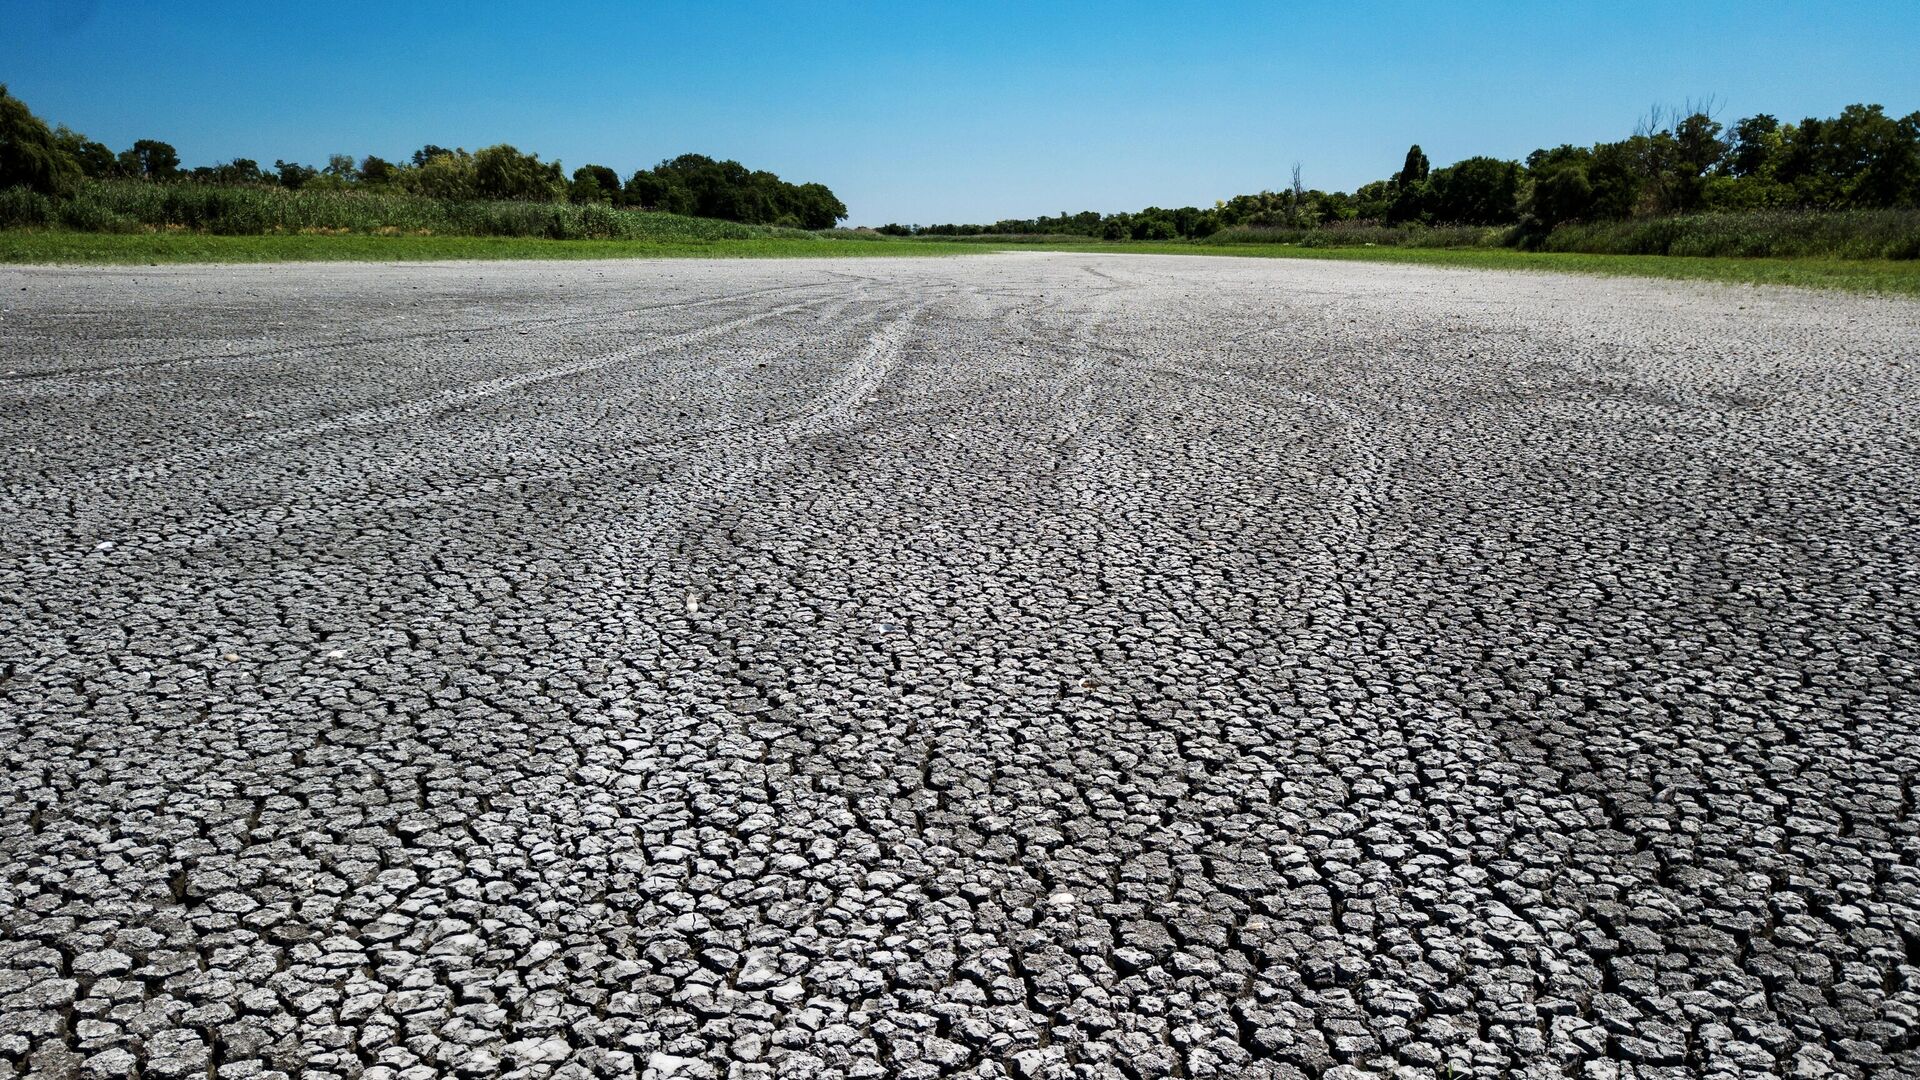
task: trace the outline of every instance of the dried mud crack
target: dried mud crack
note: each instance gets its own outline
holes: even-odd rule
[[[1756,289],[1313,262],[1017,254],[948,260],[0,270],[0,1076],[188,1078],[669,1077],[1920,1077],[1920,428],[1920,307],[1911,302]]]

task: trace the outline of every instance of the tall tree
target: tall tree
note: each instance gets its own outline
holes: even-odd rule
[[[1418,144],[1413,144],[1408,150],[1401,170],[1392,178],[1395,184],[1405,186],[1421,183],[1428,179],[1430,172],[1429,160]]]
[[[62,124],[54,129],[53,137],[56,144],[78,167],[87,178],[104,179],[112,176],[116,170],[117,164],[116,156],[106,145],[88,138]]]
[[[9,95],[4,85],[0,83],[0,189],[22,185],[43,194],[58,194],[71,188],[81,177],[81,169],[57,144],[53,132],[18,99]]]
[[[133,177],[150,181],[173,179],[179,171],[180,160],[174,146],[163,141],[150,139],[142,139],[137,141],[119,156],[119,164],[122,171]]]
[[[610,203],[619,201],[621,186],[617,173],[607,166],[588,164],[577,169],[573,172],[568,194],[569,200],[577,203],[600,202]]]
[[[476,152],[473,157],[474,180],[477,192],[482,198],[533,201],[554,201],[565,197],[566,189],[559,162],[541,163],[537,154],[522,153],[510,145],[498,144]]]

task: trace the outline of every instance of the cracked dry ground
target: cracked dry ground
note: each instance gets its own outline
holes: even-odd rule
[[[1027,255],[925,260],[0,271],[3,532],[0,559],[0,1076],[281,1077],[1599,1077],[1920,1075],[1920,855],[1915,398],[1920,309],[1913,302],[1709,286],[1321,263]]]

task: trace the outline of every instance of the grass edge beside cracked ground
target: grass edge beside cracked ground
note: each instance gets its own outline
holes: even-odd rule
[[[1306,248],[1284,245],[1236,245],[1231,248],[1178,244],[1137,243],[1084,245],[1062,249],[1122,253],[1171,253],[1216,256],[1382,262],[1481,269],[1520,270],[1712,281],[1739,284],[1782,285],[1920,297],[1920,261],[1860,260],[1805,258],[1744,258],[1532,252],[1506,248]]]
[[[1528,270],[1791,286],[1920,297],[1920,261],[1877,261],[1803,258],[1720,258],[1525,252],[1511,249],[1305,248],[1283,245],[1236,245],[1228,248],[1172,242],[992,245],[942,241],[779,237],[719,240],[557,240],[505,237],[337,235],[226,236],[198,233],[91,234],[50,230],[0,230],[0,264],[131,265],[161,263],[456,260],[475,259],[768,258],[774,257],[925,256],[987,253],[1004,250],[1311,259],[1395,263],[1479,269]]]
[[[0,264],[133,265],[155,263],[250,263],[331,261],[562,260],[684,257],[707,258],[820,257],[874,255],[927,256],[980,253],[979,245],[908,243],[831,238],[670,239],[559,240],[517,237],[337,235],[310,234],[226,235],[186,232],[103,234],[42,230],[0,230]]]

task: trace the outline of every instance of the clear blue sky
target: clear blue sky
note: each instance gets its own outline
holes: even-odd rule
[[[851,208],[851,223],[982,221],[1068,210],[1200,205],[1240,192],[1282,187],[1297,160],[1310,187],[1346,189],[1393,172],[1410,142],[1420,142],[1437,166],[1478,152],[1518,158],[1537,146],[1623,136],[1649,105],[1716,95],[1723,117],[1829,115],[1852,101],[1880,102],[1900,115],[1920,108],[1920,0],[1780,0],[1298,3],[1032,2],[524,3],[329,0],[301,3],[211,0],[0,0],[0,78],[39,113],[120,149],[141,136],[172,141],[190,166],[240,156],[322,163],[331,151],[402,158],[424,142],[472,148],[504,140],[575,167],[593,161],[626,173],[686,150],[830,184]]]

